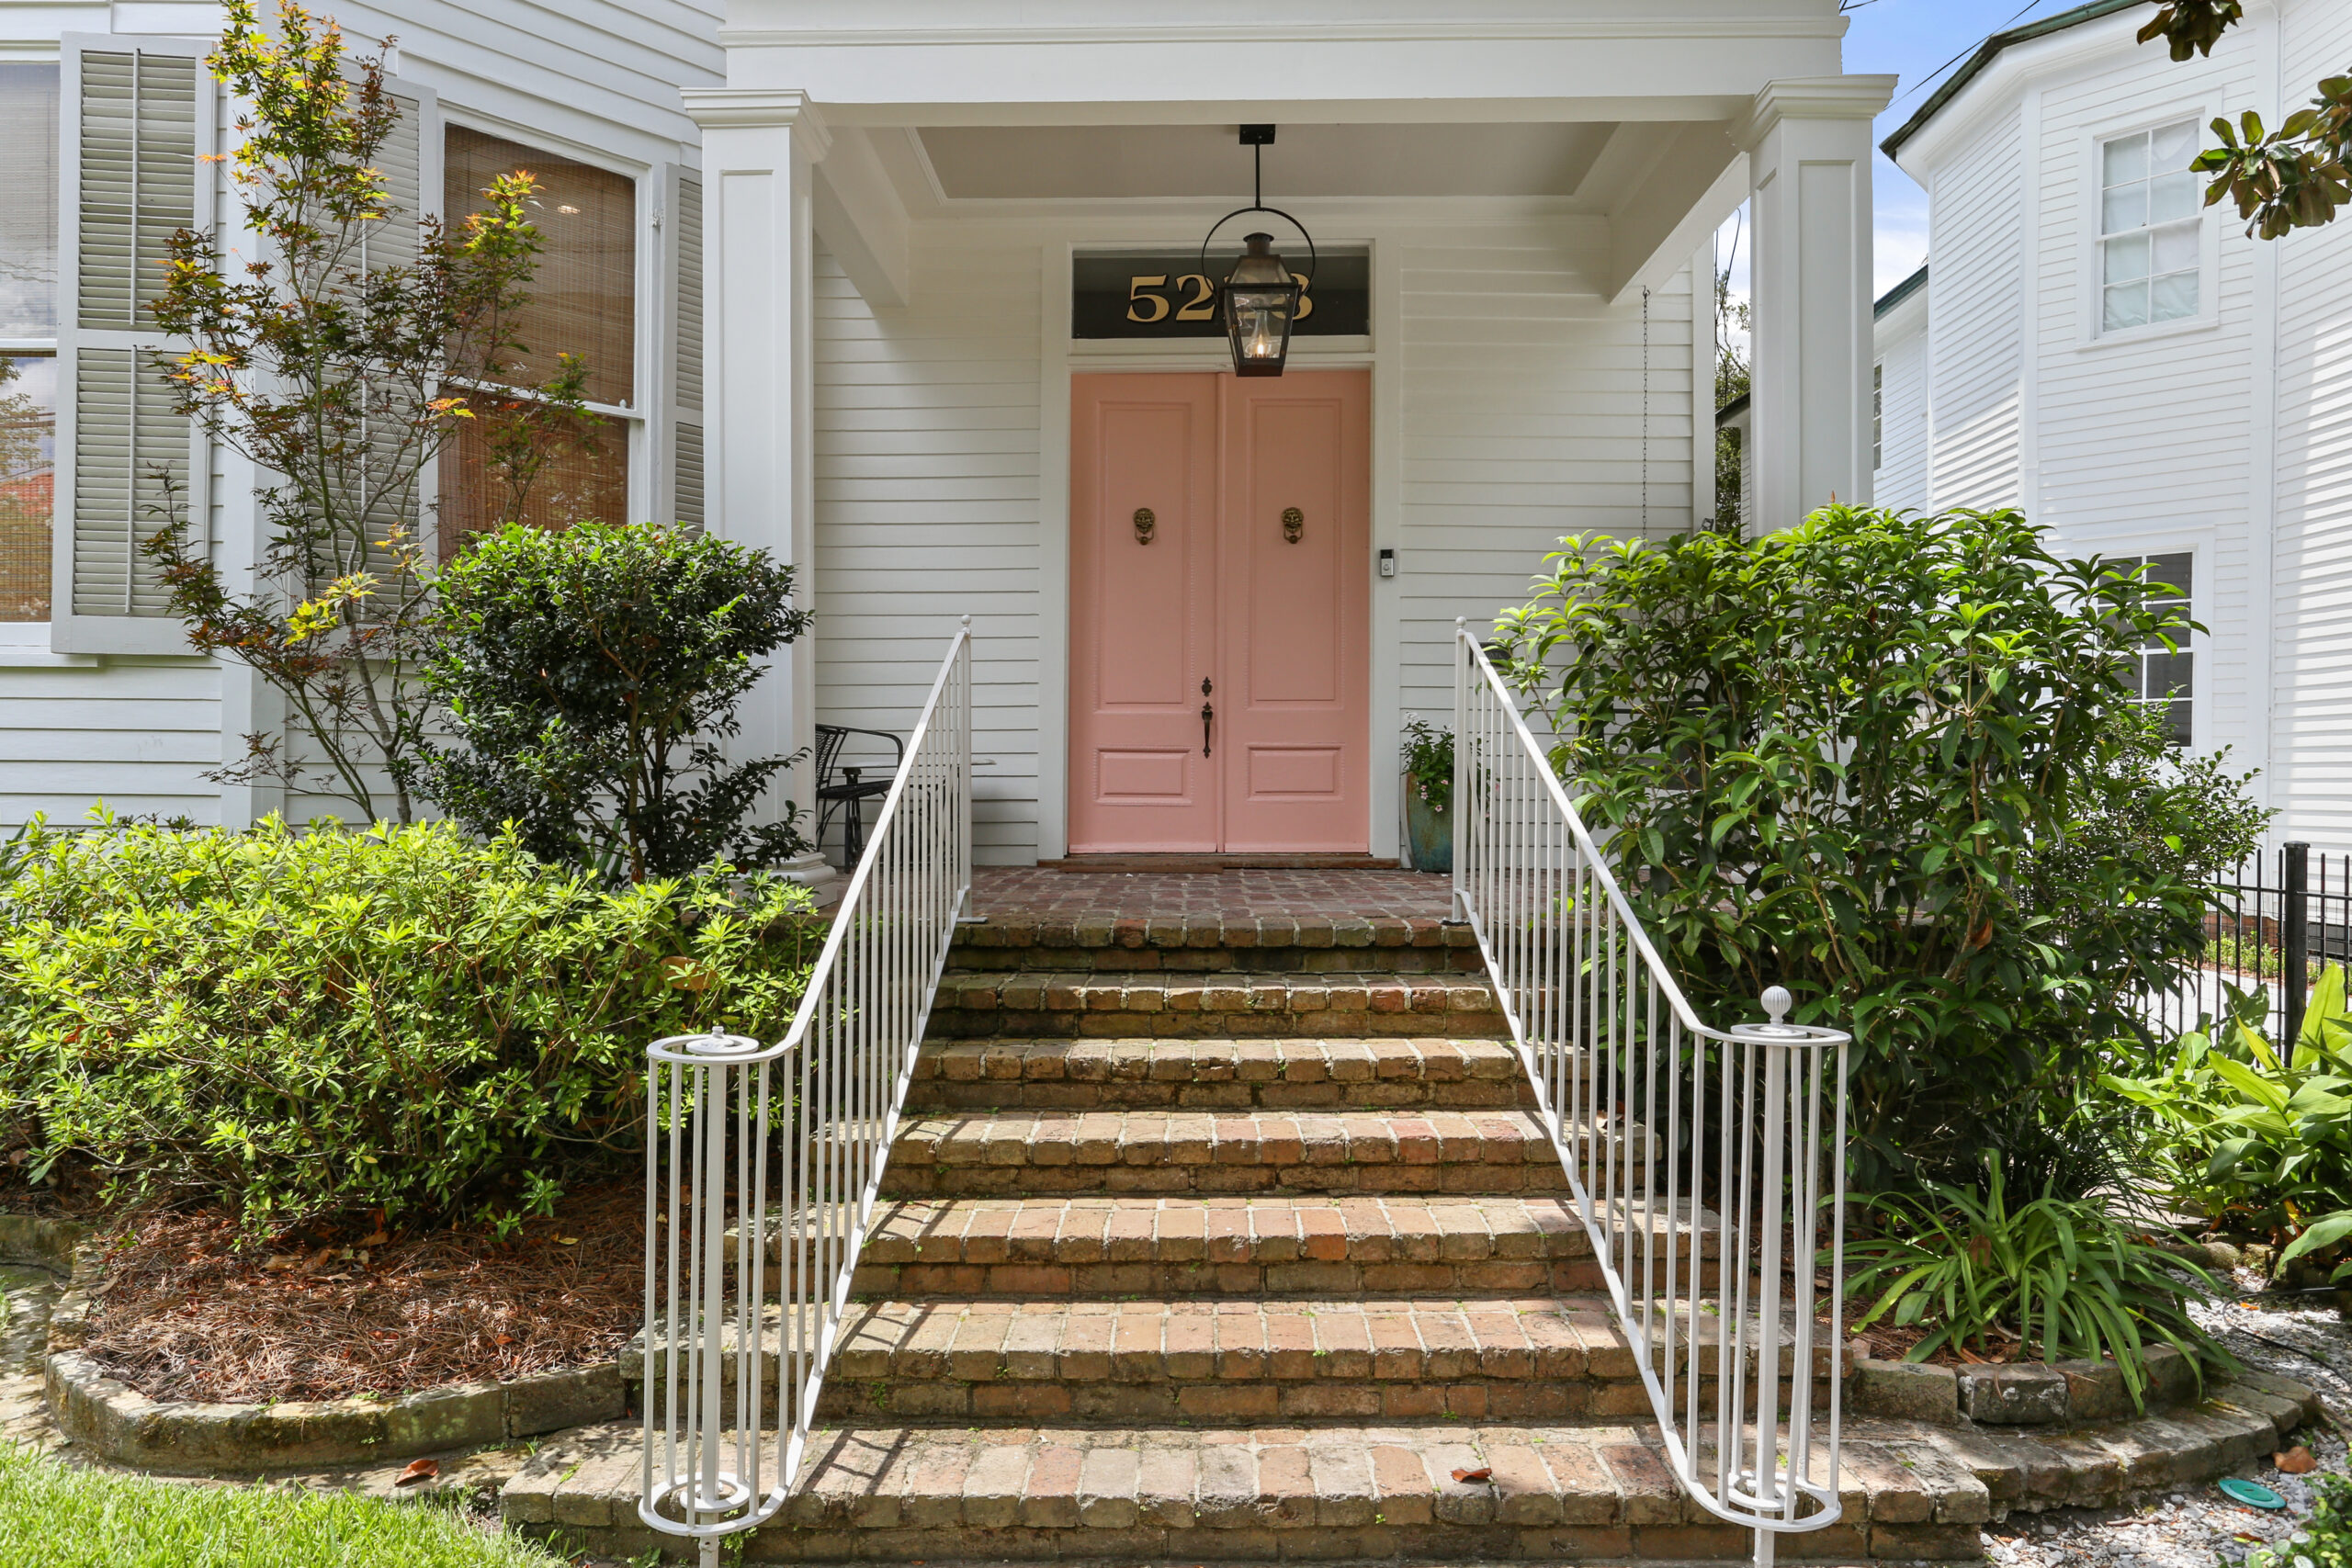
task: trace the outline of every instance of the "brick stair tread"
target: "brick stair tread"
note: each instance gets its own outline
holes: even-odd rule
[[[1116,1263],[1471,1263],[1586,1259],[1593,1253],[1572,1198],[1541,1196],[1306,1194],[1237,1198],[1120,1195],[1038,1198],[908,1199],[890,1203],[876,1219],[862,1253],[862,1263],[881,1265],[944,1264],[973,1266]],[[1705,1255],[1713,1257],[1722,1237],[1713,1227],[1702,1232]]]
[[[1650,1423],[1577,1427],[1526,1423],[1202,1429],[1182,1427],[978,1428],[849,1425],[812,1433],[806,1468],[779,1519],[754,1535],[748,1556],[762,1560],[763,1536],[829,1531],[783,1554],[809,1561],[955,1553],[954,1547],[1046,1546],[1041,1556],[1186,1557],[1207,1537],[1175,1532],[1436,1531],[1418,1540],[1442,1549],[1447,1527],[1529,1531],[1708,1525],[1670,1473]],[[535,1458],[501,1495],[508,1523],[632,1527],[639,1474],[634,1426],[578,1429]],[[1955,1523],[1973,1544],[1975,1523],[1986,1517],[1986,1487],[1964,1467],[1928,1443],[1849,1443],[1841,1490],[1849,1525]],[[1518,1535],[1519,1556],[1715,1557],[1720,1551],[1666,1534],[1626,1541]],[[1393,1556],[1419,1543],[1408,1533],[1380,1550],[1308,1552],[1324,1557]],[[1251,1538],[1236,1536],[1196,1555],[1232,1559]],[[1736,1551],[1747,1532],[1709,1531]],[[1063,1548],[1046,1532],[1084,1531]],[[1456,1482],[1454,1471],[1490,1472],[1481,1481]],[[959,1539],[953,1531],[1005,1533]]]
[[[1080,949],[1173,950],[1191,948],[1283,948],[1394,949],[1403,947],[1475,948],[1475,935],[1468,927],[1430,916],[1258,916],[1215,912],[1141,917],[1098,912],[1065,916],[991,914],[983,909],[983,919],[959,928],[954,940],[956,948],[973,950],[1054,947]]]
[[[1175,1109],[1069,1111],[1022,1109],[910,1116],[899,1126],[892,1158],[954,1166],[1080,1166],[1434,1164],[1558,1165],[1551,1141],[1533,1115],[1518,1109],[1430,1110],[1418,1113],[1215,1111]]]
[[[1415,1013],[1435,1016],[1497,1011],[1492,987],[1484,974],[1364,972],[1297,974],[1233,971],[1202,973],[1106,972],[952,971],[943,976],[933,1010],[1083,1012],[1198,1012],[1236,1014],[1314,1011]]]
[[[1257,1105],[1275,1108],[1375,1107],[1430,1103],[1478,1108],[1532,1103],[1532,1089],[1514,1047],[1506,1040],[1402,1035],[1329,1038],[1156,1037],[992,1038],[933,1042],[917,1060],[910,1101],[918,1107],[956,1106],[1060,1107],[1168,1104],[1214,1109]]]

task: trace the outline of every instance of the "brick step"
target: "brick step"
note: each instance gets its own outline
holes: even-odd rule
[[[802,1479],[778,1519],[747,1537],[748,1562],[1272,1562],[1290,1559],[1682,1562],[1747,1556],[1749,1533],[1714,1522],[1687,1497],[1667,1467],[1653,1427],[1453,1423],[1419,1427],[1036,1428],[854,1427],[813,1434]],[[1984,1483],[1934,1444],[1849,1442],[1840,1490],[1845,1517],[1828,1529],[1780,1542],[1785,1562],[1975,1558],[1989,1501]],[[500,1507],[508,1529],[616,1558],[650,1550],[658,1539],[637,1519],[638,1427],[581,1427],[543,1447],[503,1490]],[[1454,1471],[1488,1472],[1477,1481],[1455,1481]]]
[[[993,916],[958,929],[950,951],[950,967],[960,970],[1152,973],[1195,973],[1222,970],[1278,974],[1477,972],[1483,964],[1471,930],[1430,917],[1262,917],[1209,914],[1122,918],[1101,913],[1070,917]]]
[[[988,1039],[934,1042],[918,1058],[908,1105],[919,1111],[994,1108],[1380,1109],[1419,1106],[1478,1109],[1532,1105],[1533,1090],[1513,1047],[1503,1040],[1389,1037],[1364,1039]]]
[[[850,1320],[829,1372],[820,1416],[855,1422],[1180,1422],[1227,1427],[1269,1421],[1535,1420],[1568,1423],[1646,1416],[1649,1407],[1634,1353],[1611,1319],[1608,1297],[1595,1296],[1373,1302],[887,1302],[868,1304]],[[1712,1342],[1701,1346],[1701,1402],[1713,1407],[1715,1356]],[[1687,1316],[1678,1329],[1678,1364],[1689,1364]]]
[[[886,1197],[1302,1192],[1515,1194],[1566,1191],[1566,1176],[1549,1138],[1530,1113],[1513,1109],[1479,1111],[1430,1111],[1416,1115],[1349,1112],[1288,1115],[1256,1112],[1009,1111],[911,1116],[902,1123],[881,1184]]]
[[[854,1285],[862,1296],[1077,1298],[1286,1295],[1347,1297],[1595,1291],[1603,1283],[1587,1233],[1566,1197],[1386,1196],[1154,1197],[1109,1197],[904,1200],[884,1208],[864,1246]],[[1719,1232],[1703,1229],[1702,1248],[1712,1258],[1720,1244]]]
[[[1509,1031],[1484,975],[1343,973],[1307,975],[950,971],[938,987],[928,1026],[932,1039],[1012,1038],[1343,1038],[1420,1036],[1500,1038]]]

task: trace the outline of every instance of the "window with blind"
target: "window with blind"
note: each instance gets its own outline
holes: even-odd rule
[[[538,186],[531,213],[542,244],[527,305],[515,326],[522,347],[502,381],[525,389],[554,376],[561,355],[578,355],[586,370],[585,395],[597,414],[587,438],[556,456],[532,483],[519,510],[510,506],[504,487],[495,482],[491,462],[500,405],[494,397],[476,400],[483,417],[469,423],[443,458],[439,525],[444,559],[462,547],[465,536],[504,521],[508,511],[533,525],[560,528],[582,518],[616,524],[628,518],[629,448],[638,416],[636,353],[637,191],[630,177],[466,127],[449,126],[445,136],[444,210],[453,229],[482,206],[482,192],[500,175],[526,171]]]
[[[2188,122],[2106,141],[2100,147],[2100,331],[2110,333],[2196,317],[2200,306],[2201,238],[2199,178],[2189,167],[2200,146],[2196,124]]]
[[[0,623],[43,623],[50,619],[57,395],[58,289],[59,67],[51,63],[0,63]]]

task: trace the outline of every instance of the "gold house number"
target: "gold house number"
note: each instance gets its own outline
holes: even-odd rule
[[[1136,275],[1130,277],[1130,300],[1125,319],[1141,325],[1171,321],[1183,322],[1213,321],[1216,317],[1216,285],[1201,274],[1176,276],[1173,288],[1183,296],[1181,305],[1160,290],[1170,289],[1170,275]],[[1314,311],[1314,299],[1306,291],[1308,280],[1305,274],[1291,274],[1302,288],[1296,322],[1304,322]]]

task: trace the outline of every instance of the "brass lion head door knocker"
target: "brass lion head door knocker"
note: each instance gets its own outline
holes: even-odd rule
[[[1281,522],[1283,536],[1287,543],[1295,544],[1302,540],[1304,526],[1304,512],[1296,507],[1284,508],[1281,515]]]
[[[1146,506],[1134,511],[1132,522],[1137,544],[1148,546],[1152,541],[1156,532],[1156,519],[1153,511]]]

